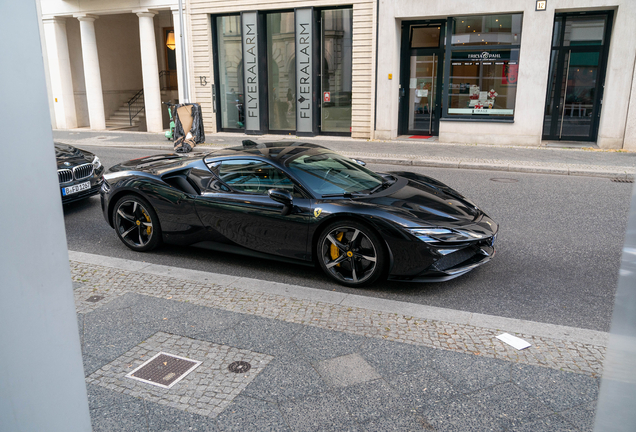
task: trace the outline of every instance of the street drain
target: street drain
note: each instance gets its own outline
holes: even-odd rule
[[[518,182],[518,179],[510,178],[491,178],[490,180],[495,182],[508,183],[514,183]]]
[[[201,362],[170,354],[160,352],[127,375],[126,377],[150,384],[169,389],[186,376],[201,364]]]
[[[620,177],[616,178],[612,178],[611,180],[612,182],[621,183],[634,183],[634,178],[632,177],[625,177],[623,178]]]
[[[232,363],[228,366],[228,370],[231,372],[238,373],[243,373],[247,372],[251,369],[251,365],[249,363],[242,361],[237,361]]]
[[[86,299],[87,302],[92,302],[94,303],[99,301],[103,299],[104,298],[103,296],[95,295]]]

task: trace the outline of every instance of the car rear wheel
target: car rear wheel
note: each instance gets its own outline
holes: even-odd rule
[[[364,225],[353,221],[343,221],[330,224],[324,229],[317,244],[317,255],[319,263],[324,272],[338,282],[346,286],[357,287],[365,286],[374,282],[382,275],[385,264],[385,252],[380,238],[370,229]]]
[[[161,232],[157,215],[149,203],[144,199],[135,195],[127,195],[118,200],[114,207],[113,214],[113,219],[116,231],[118,236],[123,243],[131,249],[137,251],[148,251],[154,249],[160,244],[161,238]]]

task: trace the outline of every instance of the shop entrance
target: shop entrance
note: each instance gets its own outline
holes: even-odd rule
[[[557,14],[555,20],[549,78],[544,116],[543,140],[596,141],[601,110],[601,106],[612,17],[612,12],[596,13],[583,15]]]
[[[426,136],[435,136],[439,134],[439,119],[441,115],[443,66],[444,62],[444,50],[442,42],[445,36],[445,22],[407,22],[402,25],[402,46],[399,112],[399,135],[411,134]]]

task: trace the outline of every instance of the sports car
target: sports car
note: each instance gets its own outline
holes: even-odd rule
[[[92,153],[66,144],[59,143],[55,143],[55,149],[57,165],[57,170],[61,196],[63,204],[65,204],[92,196],[100,192],[102,182],[102,174],[104,170],[99,158]]]
[[[319,145],[295,142],[255,143],[246,139],[240,147],[219,149],[203,156],[171,154],[145,157],[116,165],[105,174],[101,194],[103,215],[123,243],[134,251],[150,251],[162,242],[314,264],[339,283],[354,287],[368,285],[382,278],[405,281],[444,281],[460,276],[491,259],[495,253],[494,246],[498,225],[471,201],[446,185],[429,177],[409,172],[376,173],[366,168],[364,162],[347,158]]]

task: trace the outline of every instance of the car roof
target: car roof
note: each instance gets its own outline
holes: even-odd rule
[[[253,157],[264,158],[274,163],[283,165],[285,161],[292,157],[296,157],[302,154],[312,155],[332,151],[327,148],[317,144],[285,141],[281,142],[257,143],[250,140],[244,140],[242,146],[224,148],[216,150],[206,155],[204,159],[207,163],[212,159],[230,156],[235,157]]]

